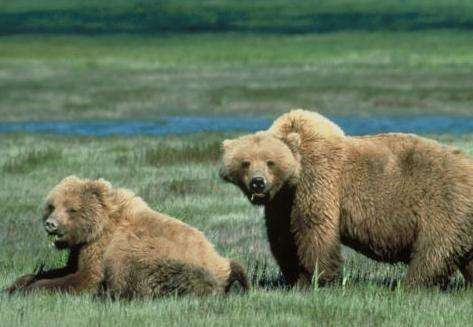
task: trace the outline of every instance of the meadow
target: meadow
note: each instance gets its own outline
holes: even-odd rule
[[[163,115],[210,115],[274,117],[292,107],[318,108],[322,114],[347,116],[396,115],[473,115],[473,44],[468,31],[389,32],[385,31],[293,35],[220,33],[216,34],[118,35],[12,35],[0,37],[0,116],[3,121],[126,119],[158,119]],[[347,250],[342,284],[303,291],[284,289],[267,244],[261,209],[251,206],[235,187],[221,183],[218,178],[219,142],[236,134],[207,133],[182,136],[150,137],[75,137],[17,134],[0,134],[0,288],[21,274],[30,272],[41,263],[53,268],[64,262],[64,253],[51,250],[40,222],[42,202],[48,190],[64,177],[71,174],[92,178],[104,177],[116,185],[133,189],[154,208],[179,218],[203,230],[223,254],[239,260],[247,266],[253,288],[248,294],[204,299],[179,298],[126,302],[98,302],[89,295],[72,296],[40,294],[30,297],[0,295],[0,321],[7,326],[43,326],[192,325],[208,326],[271,325],[392,325],[424,326],[441,325],[466,326],[472,324],[473,290],[462,288],[462,277],[456,276],[449,290],[423,289],[408,292],[390,287],[405,274],[405,267],[377,263]],[[473,136],[433,135],[444,142],[455,145],[473,155]]]
[[[0,116],[4,121],[86,119],[156,119],[161,115],[248,115],[273,117],[292,107],[317,108],[325,115],[420,115],[424,114],[459,115],[473,115],[473,42],[468,31],[426,31],[421,32],[377,32],[373,33],[359,32],[297,35],[225,34],[175,34],[156,36],[117,35],[113,36],[83,36],[71,35],[55,36],[33,35],[0,37]]]
[[[465,326],[472,323],[473,292],[461,287],[461,278],[457,275],[448,291],[430,289],[407,292],[399,289],[391,290],[390,286],[404,274],[405,268],[400,265],[393,266],[374,262],[350,251],[345,251],[346,260],[342,284],[308,291],[288,290],[282,286],[277,267],[272,259],[266,239],[261,209],[251,206],[236,188],[221,182],[218,177],[219,142],[230,134],[203,134],[178,137],[150,138],[135,137],[131,138],[111,137],[102,138],[16,135],[3,136],[0,145],[1,206],[0,237],[0,285],[5,285],[20,274],[32,271],[43,262],[50,267],[56,267],[65,262],[64,254],[49,247],[46,235],[41,226],[42,202],[48,190],[65,176],[72,174],[91,177],[104,177],[115,185],[133,189],[155,209],[172,215],[203,230],[224,255],[238,259],[247,266],[253,289],[246,295],[232,294],[226,297],[192,298],[172,298],[147,301],[121,302],[100,302],[89,296],[48,295],[0,297],[0,318],[3,324],[10,326],[30,325],[39,326],[71,325],[86,326],[111,326],[131,324],[177,326],[183,324],[213,326],[257,325],[261,326],[282,325],[413,325],[419,326],[444,325]],[[446,137],[439,138],[444,142],[453,143],[473,155],[472,136],[453,139]]]

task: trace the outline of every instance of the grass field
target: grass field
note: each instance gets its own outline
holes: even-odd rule
[[[238,259],[247,266],[254,288],[247,296],[234,294],[224,298],[175,298],[139,302],[98,302],[89,296],[43,295],[32,297],[15,296],[11,298],[0,296],[0,319],[5,326],[50,326],[75,325],[79,326],[172,325],[230,326],[247,325],[269,326],[274,325],[351,325],[466,326],[472,324],[473,290],[456,289],[455,285],[461,285],[461,278],[457,276],[452,290],[443,292],[433,289],[407,292],[400,290],[391,291],[387,282],[401,278],[405,270],[403,266],[393,266],[377,263],[347,250],[342,285],[306,291],[286,290],[273,286],[278,277],[278,270],[270,254],[265,236],[261,210],[251,206],[236,188],[219,181],[218,176],[219,141],[231,135],[217,134],[204,134],[178,137],[154,138],[89,138],[17,135],[3,136],[0,143],[0,177],[2,184],[0,191],[0,286],[4,286],[20,274],[32,271],[43,260],[50,267],[59,265],[65,260],[63,253],[50,249],[40,222],[43,199],[47,191],[66,175],[75,174],[84,177],[104,177],[115,185],[132,188],[154,208],[180,218],[204,231],[224,255]],[[453,143],[473,155],[472,135],[457,138],[441,137],[442,142]]]
[[[94,37],[76,36],[0,36],[0,115],[3,120],[85,119],[156,118],[162,115],[190,115],[209,114],[275,116],[291,107],[319,108],[322,113],[332,115],[369,115],[454,114],[473,115],[473,45],[470,32],[452,31],[431,31],[410,33],[376,32],[339,33],[300,35],[210,34],[153,36],[137,36],[127,35]]]

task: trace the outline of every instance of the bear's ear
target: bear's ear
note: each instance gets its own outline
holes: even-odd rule
[[[231,182],[232,180],[230,176],[230,174],[226,166],[221,166],[219,170],[219,176],[223,181],[227,182]]]
[[[70,175],[66,177],[60,182],[63,183],[77,183],[81,182],[81,179],[78,177],[74,175]]]
[[[107,196],[110,192],[112,188],[111,183],[101,178],[100,179],[87,181],[85,187],[85,193],[90,194],[97,197],[102,203],[105,203]]]
[[[294,154],[298,154],[301,143],[301,139],[299,134],[294,132],[295,133],[289,133],[283,140]]]
[[[222,142],[221,147],[222,151],[225,151],[230,148],[235,141],[233,140],[227,139]]]

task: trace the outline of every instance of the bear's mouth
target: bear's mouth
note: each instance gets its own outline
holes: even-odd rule
[[[252,193],[251,195],[251,199],[252,203],[255,199],[259,198],[263,198],[267,196],[266,195],[265,193]]]
[[[48,240],[51,246],[58,246],[56,245],[63,242],[64,234],[59,232],[51,232],[53,233],[48,233]]]
[[[262,205],[266,203],[267,202],[268,194],[266,193],[250,193],[250,194],[249,198],[251,203],[257,205]]]

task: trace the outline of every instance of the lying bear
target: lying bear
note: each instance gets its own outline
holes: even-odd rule
[[[20,291],[27,292],[41,289],[74,293],[82,291],[97,292],[115,297],[131,298],[136,297],[155,297],[170,294],[191,294],[200,295],[224,293],[234,281],[238,281],[245,290],[249,287],[244,270],[238,263],[220,256],[211,244],[200,231],[177,220],[152,210],[142,199],[130,191],[119,188],[113,188],[110,183],[103,180],[85,180],[70,176],[61,181],[50,193],[47,200],[44,217],[44,227],[47,233],[55,238],[54,244],[59,249],[69,249],[68,263],[64,268],[30,274],[21,277],[5,290],[9,293]]]
[[[265,206],[265,218],[270,248],[288,284],[310,285],[316,268],[319,282],[323,283],[333,280],[338,274],[342,263],[341,244],[346,245],[375,260],[391,263],[401,262],[409,265],[404,281],[405,285],[421,285],[444,284],[458,268],[468,283],[473,282],[473,160],[458,150],[418,136],[405,134],[387,134],[359,137],[347,137],[338,126],[321,115],[301,110],[296,110],[282,116],[268,130],[223,142],[223,165],[219,173],[223,179],[238,186],[253,204]]]

